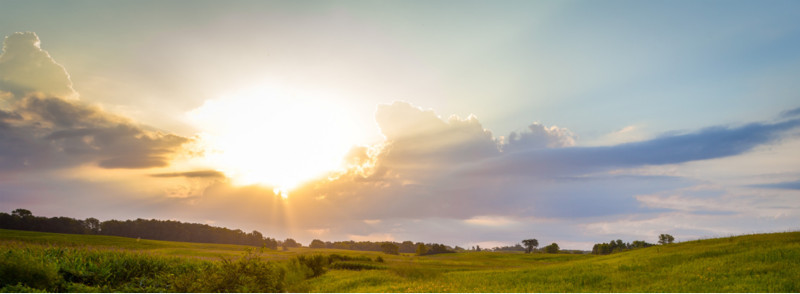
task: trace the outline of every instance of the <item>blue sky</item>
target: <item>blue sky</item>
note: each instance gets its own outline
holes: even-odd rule
[[[0,143],[1,205],[9,211],[22,206],[38,214],[109,218],[153,217],[212,223],[307,241],[353,239],[426,240],[456,245],[512,244],[531,236],[581,249],[613,238],[655,240],[659,233],[671,233],[680,240],[718,235],[798,229],[799,142],[796,111],[800,105],[800,5],[795,1],[243,1],[4,1],[0,6],[0,35],[33,32],[41,45],[24,47],[39,58],[0,57],[1,126],[9,126]],[[46,106],[72,111],[56,117]],[[39,71],[39,79],[22,73]],[[754,208],[746,211],[730,203]]]

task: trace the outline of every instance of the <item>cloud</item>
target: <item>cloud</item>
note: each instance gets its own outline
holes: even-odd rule
[[[673,164],[733,156],[745,153],[760,145],[772,143],[780,139],[783,132],[800,127],[800,119],[795,119],[773,123],[752,123],[737,127],[709,127],[696,132],[683,134],[670,134],[649,140],[611,146],[538,149],[509,153],[495,159],[479,162],[473,165],[472,173],[491,175],[522,175],[551,176],[578,175],[619,168],[638,167],[636,166]]]
[[[385,163],[390,163],[396,166],[411,163],[419,165],[466,162],[493,156],[500,153],[498,145],[490,131],[484,129],[474,115],[462,120],[456,116],[452,116],[446,121],[442,120],[432,110],[423,110],[408,103],[399,101],[388,105],[379,105],[375,115],[376,121],[388,144],[388,151],[383,154]]]
[[[796,190],[800,190],[800,181],[788,181],[790,182],[786,182],[772,183],[764,184],[750,185],[750,187],[758,188],[777,189]]]
[[[561,128],[554,126],[547,127],[539,123],[530,124],[527,131],[518,133],[514,131],[508,135],[508,141],[503,147],[504,151],[508,152],[524,150],[567,147],[575,145],[575,137],[573,133],[565,128]]]
[[[780,116],[783,118],[791,118],[795,117],[800,116],[800,107],[789,110],[783,111]]]
[[[46,51],[41,49],[39,37],[34,32],[18,32],[6,37],[4,41],[3,52],[0,56],[0,91],[11,92],[18,99],[33,93],[38,93],[45,96],[53,96],[67,98],[77,98],[77,94],[73,88],[70,78],[66,71],[60,64],[56,63]]]
[[[475,225],[486,226],[500,226],[498,227],[513,225],[517,223],[517,222],[507,217],[499,216],[476,216],[469,219],[465,220],[466,223]]]
[[[4,163],[0,169],[28,169],[69,167],[92,163],[104,168],[146,168],[167,166],[173,155],[180,151],[180,146],[191,140],[180,136],[158,132],[147,131],[124,119],[105,112],[97,108],[58,98],[41,98],[31,95],[16,103],[12,109],[0,116],[0,147],[0,162]]]
[[[223,173],[215,170],[201,170],[199,171],[181,172],[152,174],[151,177],[157,177],[166,178],[175,177],[198,178],[224,178],[225,176]]]
[[[105,168],[146,168],[167,166],[172,158],[189,139],[177,135],[147,130],[131,121],[78,101],[68,74],[64,68],[53,60],[47,52],[41,49],[38,36],[31,32],[13,34],[5,38],[3,52],[0,56],[0,93],[7,93],[0,97],[0,170],[19,170],[74,167],[89,164]]]

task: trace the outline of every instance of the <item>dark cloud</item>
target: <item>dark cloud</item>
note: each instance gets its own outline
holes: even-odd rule
[[[765,184],[751,185],[750,187],[760,188],[777,189],[796,190],[800,190],[800,181],[792,181],[790,182],[785,182],[775,183]]]
[[[738,127],[711,127],[693,133],[668,135],[645,141],[622,144],[613,146],[593,147],[580,147],[541,149],[508,153],[501,157],[476,163],[470,172],[483,175],[514,175],[551,176],[589,173],[618,168],[653,165],[673,164],[732,156],[741,154],[751,150],[757,146],[777,141],[783,132],[800,126],[800,118],[771,124],[767,123],[753,123]]]
[[[784,111],[781,113],[781,117],[784,118],[791,118],[795,117],[800,116],[800,107]]]
[[[40,48],[40,41],[37,35],[32,32],[18,33],[6,37],[4,41],[3,52],[0,56],[0,91],[12,92],[17,99],[24,97],[31,93],[38,93],[48,96],[54,96],[74,99],[77,95],[73,88],[69,76],[63,67],[54,61],[48,53]]]
[[[170,134],[147,131],[124,119],[114,116],[96,108],[57,98],[41,98],[32,96],[24,99],[15,104],[13,109],[0,115],[0,160],[3,164],[0,169],[34,169],[75,166],[89,163],[93,163],[104,168],[139,168],[160,167],[168,165],[172,155],[180,150],[180,146],[190,139]]]
[[[198,178],[225,178],[224,173],[214,170],[201,170],[199,171],[181,172],[152,174],[151,177],[161,177],[166,178],[175,177]]]

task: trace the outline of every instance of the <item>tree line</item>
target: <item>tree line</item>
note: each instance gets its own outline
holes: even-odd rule
[[[30,210],[24,209],[15,209],[11,214],[5,213],[0,213],[0,229],[8,229],[73,234],[88,234],[103,235],[171,241],[244,245],[264,247],[271,249],[301,247],[303,246],[290,237],[282,241],[267,237],[258,231],[248,233],[238,229],[233,230],[221,227],[216,227],[205,224],[189,223],[167,220],[145,219],[127,220],[123,221],[117,220],[100,221],[95,218],[89,218],[82,220],[66,217],[50,217],[34,216]],[[413,253],[424,255],[454,252],[461,247],[452,248],[443,244],[406,241],[400,243],[396,242],[346,241],[326,242],[316,239],[309,244],[309,248],[322,248],[385,252],[390,254]]]
[[[0,213],[0,228],[7,229],[74,234],[92,234],[171,241],[245,245],[256,246],[262,246],[273,249],[283,246],[292,247],[294,240],[288,239],[283,242],[264,236],[258,231],[248,233],[238,229],[234,230],[226,228],[210,226],[206,224],[186,223],[176,221],[150,220],[141,219],[121,221],[117,220],[100,221],[95,218],[89,218],[82,220],[66,217],[50,217],[34,216],[31,211],[24,209],[15,209],[11,214],[5,213]]]
[[[454,253],[461,248],[456,246],[455,248],[443,244],[433,243],[425,243],[419,242],[415,243],[411,241],[395,242],[387,241],[383,242],[363,241],[338,241],[332,242],[315,239],[309,244],[309,248],[345,249],[346,250],[373,251],[378,251],[390,254],[410,253],[420,255],[427,255],[445,253]]]
[[[605,255],[609,254],[616,253],[628,250],[651,247],[656,245],[641,240],[637,240],[630,243],[626,243],[619,239],[617,240],[612,240],[607,243],[599,243],[594,245],[592,250],[592,254]],[[674,237],[668,234],[660,234],[658,243],[662,245],[670,244],[674,242]]]

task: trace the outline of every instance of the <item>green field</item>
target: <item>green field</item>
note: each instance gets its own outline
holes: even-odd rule
[[[157,241],[105,236],[56,234],[7,230],[0,230],[0,288],[7,292],[46,291],[87,292],[380,292],[800,292],[800,232],[761,234],[702,240],[638,249],[610,255],[540,254],[473,252],[425,256],[391,255],[375,252],[298,248],[285,251],[262,249],[245,246]]]

